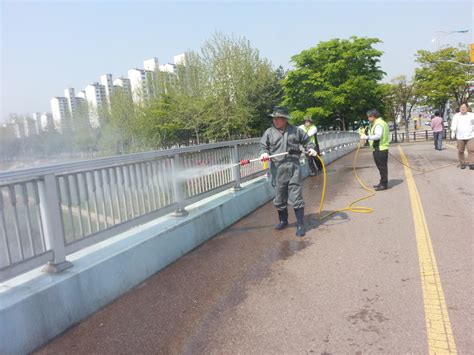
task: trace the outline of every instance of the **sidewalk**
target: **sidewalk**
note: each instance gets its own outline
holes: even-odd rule
[[[409,197],[403,167],[389,158],[390,188],[359,204],[376,209],[372,214],[341,213],[321,223],[317,219],[322,177],[306,179],[304,188],[308,234],[302,241],[295,237],[294,215],[290,212],[290,228],[279,232],[272,227],[277,221],[276,212],[270,203],[257,210],[205,244],[184,257],[38,351],[42,354],[65,353],[273,353],[408,353],[427,353],[428,347],[418,257]],[[473,266],[471,229],[463,227],[472,220],[472,194],[474,190],[472,172],[453,167],[424,175],[414,172],[432,237],[458,351],[465,354],[474,347],[472,339],[472,272]],[[328,166],[328,186],[325,212],[342,208],[350,201],[366,194],[352,176],[352,153]],[[401,145],[411,164],[418,166],[447,164],[455,159],[456,153],[451,148],[437,153],[427,144]],[[378,175],[370,152],[366,148],[360,153],[359,174],[369,187],[378,181]],[[391,152],[398,156],[398,150],[393,146]]]

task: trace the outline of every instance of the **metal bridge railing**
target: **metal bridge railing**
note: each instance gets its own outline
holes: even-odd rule
[[[421,140],[429,140],[433,139],[433,131],[431,130],[421,130],[417,131],[409,132],[409,133],[407,137],[405,131],[400,132],[399,130],[395,136],[395,132],[391,132],[391,142],[405,142],[408,136],[408,140],[414,141]],[[443,139],[451,139],[450,137],[450,133],[451,133],[450,129],[444,128],[443,133]]]
[[[241,166],[237,164],[240,160],[258,157],[259,147],[258,138],[111,157],[0,173],[0,282],[47,263],[46,271],[58,272],[70,266],[67,255],[94,244],[132,227],[172,212],[177,216],[186,214],[186,206],[206,197],[229,188],[239,189],[241,183],[266,173],[261,162]],[[358,143],[359,137],[356,132],[325,132],[318,135],[321,150],[327,152]]]

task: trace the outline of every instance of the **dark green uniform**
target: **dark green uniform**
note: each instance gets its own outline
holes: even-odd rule
[[[289,155],[272,158],[270,164],[270,168],[272,179],[272,184],[275,188],[276,195],[274,200],[274,204],[278,210],[285,210],[289,202],[295,209],[304,208],[304,202],[302,192],[302,178],[299,161],[300,157],[300,145],[307,149],[314,149],[314,145],[306,133],[302,130],[292,125],[288,125],[285,131],[281,131],[274,127],[267,129],[262,136],[260,143],[260,154],[266,153],[272,155],[289,151]]]

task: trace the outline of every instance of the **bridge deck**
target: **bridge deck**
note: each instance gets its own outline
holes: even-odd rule
[[[294,235],[294,215],[290,213],[290,227],[282,232],[275,231],[276,213],[270,202],[92,316],[37,351],[41,354],[68,353],[301,353],[305,352],[326,353],[368,352],[375,353],[427,353],[429,348],[454,350],[454,343],[460,353],[469,353],[474,347],[472,329],[474,309],[473,286],[473,216],[474,172],[452,167],[424,174],[413,171],[414,183],[421,198],[421,205],[414,199],[413,185],[400,164],[389,158],[390,189],[360,203],[376,209],[372,214],[340,213],[321,223],[316,219],[320,196],[321,176],[305,180],[304,194],[307,205],[307,236],[299,241]],[[328,166],[328,185],[326,211],[342,208],[351,200],[364,195],[351,172],[353,152]],[[401,146],[410,163],[417,167],[430,168],[454,162],[457,154],[452,146],[438,153],[426,142]],[[360,175],[370,186],[379,179],[370,151],[364,149],[358,163]],[[422,240],[431,241],[436,264],[431,261],[432,270],[420,271],[419,257],[427,252]],[[448,311],[442,314],[441,329],[437,329],[436,307],[444,302]],[[435,280],[436,295],[430,294],[430,277],[439,274],[439,280]],[[400,158],[399,149],[395,145],[390,151]],[[450,326],[454,335],[454,342],[450,338]]]

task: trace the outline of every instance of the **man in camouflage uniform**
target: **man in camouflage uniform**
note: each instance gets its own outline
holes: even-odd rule
[[[288,212],[287,205],[289,202],[293,206],[297,220],[297,228],[296,235],[300,237],[305,236],[304,219],[304,202],[302,194],[302,179],[299,160],[301,153],[300,146],[303,146],[310,156],[318,155],[314,149],[314,145],[306,133],[302,130],[287,123],[290,117],[286,107],[275,107],[273,112],[270,116],[273,122],[273,126],[267,129],[261,138],[260,145],[261,160],[265,161],[269,160],[269,156],[280,153],[288,152],[287,155],[279,156],[271,159],[270,169],[272,178],[272,184],[275,188],[276,195],[274,200],[274,204],[278,211],[279,219],[279,223],[275,228],[279,230],[285,228],[288,224]]]

